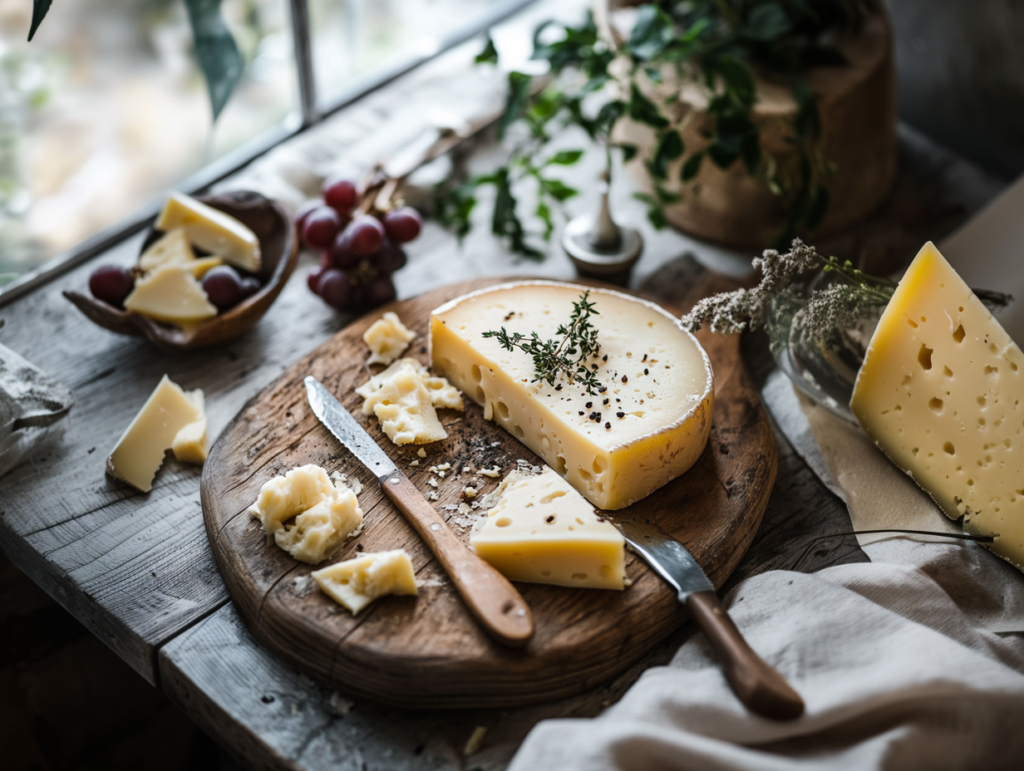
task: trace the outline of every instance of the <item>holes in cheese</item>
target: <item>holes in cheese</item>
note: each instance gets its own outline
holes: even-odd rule
[[[1016,493],[1024,476],[1024,454],[1015,446],[1024,426],[1024,381],[1015,366],[1024,360],[1024,354],[930,242],[923,247],[901,281],[873,335],[855,385],[850,407],[868,434],[898,467],[909,473],[951,519],[963,518],[966,532],[997,536],[991,550],[1024,569],[1024,499]]]
[[[484,408],[484,417],[497,422],[536,453],[590,501],[602,509],[619,509],[639,500],[687,470],[701,454],[710,431],[713,400],[713,377],[709,359],[694,337],[680,328],[678,320],[653,304],[613,291],[590,288],[590,299],[595,305],[600,354],[591,364],[604,390],[594,394],[561,378],[551,385],[534,381],[533,359],[522,350],[506,351],[495,338],[482,338],[482,332],[502,329],[529,337],[536,331],[541,340],[561,339],[556,329],[567,320],[585,287],[551,282],[533,281],[501,285],[458,298],[431,313],[431,359],[433,368]]]
[[[376,415],[385,434],[396,444],[427,443],[446,438],[447,434],[437,417],[435,407],[462,410],[464,406],[459,392],[444,378],[430,376],[426,368],[415,359],[405,358],[394,362],[386,369],[356,389],[356,393],[364,398],[363,411],[365,415]]]
[[[361,525],[363,515],[353,491],[346,487],[335,487],[324,469],[312,463],[292,470],[281,476],[277,476],[262,485],[256,501],[249,509],[250,514],[259,520],[265,532],[273,536],[278,545],[298,560],[311,564],[317,564],[329,556],[347,538],[354,534]]]
[[[497,491],[498,501],[470,535],[470,545],[475,552],[511,580],[565,586],[623,590],[625,586],[624,539],[615,527],[596,513],[593,506],[551,468],[547,466],[539,475],[527,470],[514,470],[502,482]]]

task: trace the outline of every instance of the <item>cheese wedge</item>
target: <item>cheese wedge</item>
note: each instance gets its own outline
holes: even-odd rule
[[[186,265],[196,261],[196,256],[190,244],[183,228],[174,228],[166,233],[143,252],[139,259],[139,268],[147,273],[154,271],[161,267],[172,265]]]
[[[484,331],[504,329],[530,337],[535,331],[541,340],[562,339],[556,328],[569,322],[572,306],[588,288],[567,284],[535,281],[501,285],[458,298],[433,311],[431,321],[431,367],[484,408],[484,416],[499,423],[542,458],[591,502],[602,509],[619,509],[641,499],[689,469],[702,452],[710,432],[713,401],[713,374],[708,356],[693,336],[681,328],[677,320],[656,305],[610,290],[590,288],[590,300],[595,303],[600,356],[591,362],[605,390],[589,395],[583,387],[560,379],[553,385],[535,381],[533,360],[521,350],[505,351],[496,339],[481,337]]]
[[[969,533],[997,536],[990,549],[1024,570],[1024,354],[930,242],[922,248],[904,276],[874,332],[858,376],[850,407],[866,432],[896,465],[908,473],[952,520],[963,516],[963,527]]]
[[[259,240],[253,232],[236,218],[181,193],[171,192],[155,224],[156,229],[167,231],[182,228],[191,244],[222,258],[227,262],[250,272],[258,272],[261,266],[261,256]]]
[[[256,501],[249,509],[250,514],[260,521],[265,532],[273,536],[278,546],[287,551],[295,558],[309,564],[316,564],[327,558],[347,538],[356,532],[361,525],[363,515],[352,489],[334,486],[324,468],[311,464],[294,469],[263,484]]]
[[[173,323],[183,323],[196,322],[211,318],[217,314],[217,309],[210,301],[192,272],[187,268],[180,265],[168,265],[159,268],[137,282],[132,292],[125,301],[125,308],[158,321]]]
[[[387,595],[418,595],[412,563],[404,548],[391,551],[367,554],[315,571],[311,574],[321,590],[355,615],[377,598]]]
[[[363,414],[377,416],[385,433],[396,444],[427,443],[446,438],[447,434],[437,417],[435,407],[463,410],[463,405],[460,393],[443,378],[431,377],[424,366],[414,359],[408,358],[396,361],[354,391],[364,398]]]
[[[583,587],[621,590],[625,588],[624,538],[611,523],[596,513],[592,505],[550,468],[546,467],[541,474],[518,470],[509,474],[498,489],[499,500],[470,536],[471,549],[510,580],[573,587]]]
[[[151,490],[153,480],[163,461],[166,451],[171,448],[176,436],[186,426],[202,418],[201,393],[198,397],[187,394],[165,375],[119,440],[107,460],[107,472],[143,492]]]
[[[395,313],[387,312],[369,327],[362,337],[364,341],[370,349],[371,355],[366,364],[373,364],[377,363],[389,365],[401,355],[417,334],[407,329]]]

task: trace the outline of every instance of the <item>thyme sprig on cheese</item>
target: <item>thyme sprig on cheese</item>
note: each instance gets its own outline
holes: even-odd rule
[[[836,334],[855,328],[868,316],[885,308],[897,287],[897,283],[887,278],[872,275],[855,268],[850,261],[842,261],[833,256],[826,257],[799,239],[794,239],[789,252],[781,253],[773,249],[764,250],[762,256],[753,260],[753,267],[763,274],[757,287],[718,294],[701,300],[682,319],[683,327],[694,333],[706,324],[715,333],[731,334],[758,329],[768,325],[774,302],[789,296],[796,300],[794,294],[814,274],[821,272],[831,280],[812,287],[803,303],[803,328],[816,343],[827,345],[834,343]],[[1013,297],[1002,293],[985,290],[973,290],[990,309],[1006,305]]]
[[[495,338],[505,350],[512,351],[518,348],[532,357],[534,366],[534,382],[543,382],[553,386],[560,375],[571,383],[580,383],[591,396],[600,391],[602,384],[596,373],[598,365],[589,361],[599,355],[600,345],[597,339],[598,330],[590,321],[591,315],[600,315],[593,302],[589,301],[589,289],[580,296],[579,301],[573,302],[573,309],[568,326],[560,324],[555,333],[563,337],[559,340],[542,340],[535,331],[528,337],[518,332],[508,333],[504,327],[481,333],[484,338]]]

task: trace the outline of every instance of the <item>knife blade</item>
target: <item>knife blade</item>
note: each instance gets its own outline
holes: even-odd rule
[[[514,647],[525,645],[533,633],[532,613],[519,593],[506,578],[462,543],[448,527],[445,521],[343,405],[315,378],[308,376],[304,380],[309,403],[314,414],[335,438],[376,476],[383,492],[403,514],[438,559],[473,616],[498,642]]]
[[[712,584],[694,557],[684,545],[652,523],[628,517],[619,517],[612,520],[632,549],[660,576],[675,589],[678,601],[687,607],[714,647],[721,661],[725,675],[736,695],[752,712],[774,720],[792,720],[803,714],[804,704],[800,696],[775,669],[765,662],[748,644],[720,601]]]

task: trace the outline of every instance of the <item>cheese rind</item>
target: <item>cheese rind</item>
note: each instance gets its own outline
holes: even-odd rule
[[[356,393],[364,398],[363,414],[377,416],[386,435],[396,444],[427,443],[446,438],[447,434],[437,417],[435,406],[463,410],[461,394],[443,378],[431,377],[424,366],[414,359],[406,358],[394,362],[386,369],[356,389]]]
[[[294,469],[263,484],[256,501],[249,509],[250,514],[260,521],[265,532],[272,535],[278,545],[298,560],[311,564],[322,562],[346,539],[360,528],[363,514],[351,489],[335,487],[324,469],[312,463]]]
[[[930,241],[922,248],[899,284],[873,335],[855,385],[850,407],[865,431],[896,465],[908,473],[952,520],[964,516],[963,528],[970,533],[997,536],[990,549],[1024,570],[1024,354]]]
[[[590,396],[582,387],[559,380],[552,386],[534,381],[533,359],[521,350],[505,351],[495,338],[482,338],[483,331],[502,329],[544,339],[561,339],[556,328],[568,322],[573,305],[588,288],[569,284],[535,281],[500,285],[459,298],[433,311],[431,322],[431,368],[484,407],[484,417],[496,421],[535,452],[589,500],[602,509],[619,509],[639,500],[686,471],[701,454],[710,432],[713,403],[713,374],[708,356],[693,336],[682,329],[677,319],[655,305],[614,291],[590,288],[590,300],[595,303],[600,357],[591,362],[607,391]]]
[[[260,243],[253,231],[234,217],[181,193],[171,192],[155,224],[156,229],[167,231],[177,228],[182,228],[191,244],[222,258],[227,262],[251,272],[258,272],[261,266]]]
[[[112,476],[126,482],[142,492],[148,492],[152,487],[152,481],[163,462],[166,451],[171,448],[175,438],[181,429],[203,417],[201,406],[197,406],[196,398],[186,393],[165,375],[120,438],[107,460],[107,470]]]
[[[369,327],[362,337],[364,341],[370,349],[371,355],[366,364],[382,364],[389,365],[401,355],[415,337],[416,333],[409,330],[394,312],[387,312]]]
[[[514,471],[505,478],[498,490],[500,499],[470,536],[471,549],[510,580],[566,586],[621,590],[625,588],[624,539],[614,526],[596,513],[593,506],[548,466],[540,475],[520,470]]]
[[[203,321],[217,315],[217,309],[210,301],[192,272],[187,268],[180,265],[167,265],[157,269],[137,282],[132,292],[125,301],[125,308],[158,321],[173,323],[186,323]]]
[[[355,615],[377,598],[387,595],[418,595],[411,559],[403,549],[391,551],[367,554],[314,571],[311,575],[324,593],[349,610]]]

